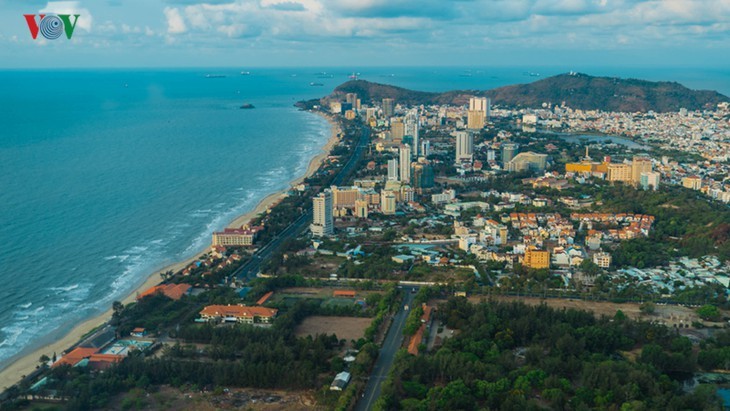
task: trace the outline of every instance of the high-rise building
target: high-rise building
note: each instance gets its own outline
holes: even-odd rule
[[[420,156],[425,157],[427,158],[430,154],[430,142],[429,140],[425,140],[421,142],[421,146],[420,153],[419,151]]]
[[[618,163],[612,163],[607,165],[607,181],[617,181],[621,182],[628,183],[632,181],[632,166],[628,164]]]
[[[389,118],[393,116],[394,114],[395,104],[394,99],[390,98],[384,98],[382,101],[382,107],[383,115],[385,118]]]
[[[405,135],[405,124],[401,119],[397,119],[392,121],[390,125],[391,137],[394,140],[401,141]]]
[[[368,201],[366,200],[357,200],[355,204],[355,216],[358,218],[368,218],[368,210],[369,212],[368,205]]]
[[[333,204],[332,193],[329,189],[326,189],[313,198],[313,221],[310,227],[311,232],[315,236],[321,236],[332,235],[334,231]]]
[[[640,186],[645,190],[651,189],[655,191],[658,189],[660,182],[660,173],[656,172],[643,172],[640,177]]]
[[[333,207],[338,208],[355,208],[355,201],[357,200],[359,193],[359,189],[356,187],[342,187],[332,186],[331,189],[333,200]]]
[[[504,166],[515,157],[518,151],[518,145],[515,143],[506,142],[502,144],[502,160]]]
[[[473,136],[471,133],[463,131],[456,131],[456,148],[455,161],[456,163],[469,162],[473,161]]]
[[[651,159],[645,157],[641,157],[635,156],[632,161],[632,180],[634,184],[640,184],[641,176],[642,173],[647,173],[652,171],[652,164]]]
[[[407,114],[405,118],[405,127],[404,134],[407,136],[411,136],[412,142],[412,155],[417,158],[419,153],[419,118],[417,109],[411,109]]]
[[[383,190],[380,197],[381,199],[381,212],[384,214],[395,214],[396,208],[396,196],[395,192]]]
[[[346,96],[346,102],[350,104],[353,109],[359,109],[359,107],[357,107],[357,103],[358,99],[356,93],[347,93]]]
[[[471,97],[469,103],[469,108],[467,114],[467,128],[472,129],[480,129],[484,127],[486,122],[488,109],[488,99],[483,97]]]
[[[471,97],[469,103],[469,110],[472,111],[480,111],[486,113],[487,109],[487,103],[488,99],[484,97]]]
[[[496,151],[491,149],[487,151],[487,161],[495,161],[496,159]]]
[[[412,179],[414,187],[418,189],[426,189],[434,187],[434,173],[433,168],[430,164],[426,163],[422,163],[418,162],[413,168],[413,172]]]
[[[398,170],[399,164],[398,159],[390,159],[387,164],[388,176],[388,181],[398,181],[399,179],[399,174]]]
[[[406,184],[410,182],[411,170],[411,151],[410,146],[406,145],[402,145],[400,148],[399,169],[400,181]]]

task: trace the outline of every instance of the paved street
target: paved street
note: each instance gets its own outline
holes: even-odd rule
[[[380,396],[382,382],[387,376],[392,366],[396,353],[400,347],[403,340],[403,331],[407,317],[410,311],[403,308],[407,305],[410,308],[415,295],[411,290],[417,289],[409,286],[404,288],[405,295],[404,300],[394,318],[391,326],[387,333],[378,357],[374,366],[366,388],[355,409],[357,411],[364,411],[371,410],[374,404]]]

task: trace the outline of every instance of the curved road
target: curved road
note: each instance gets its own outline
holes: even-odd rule
[[[304,230],[311,223],[313,212],[311,208],[303,214],[272,239],[271,241],[258,249],[251,258],[234,272],[233,276],[241,280],[254,278],[258,273],[262,263],[272,256],[275,251],[278,250],[283,241],[289,238],[293,238]],[[349,159],[334,178],[331,185],[341,185],[352,174],[365,149],[369,146],[370,140],[370,129],[362,125],[360,137]]]

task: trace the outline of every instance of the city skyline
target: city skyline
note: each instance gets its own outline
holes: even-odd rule
[[[0,33],[1,68],[69,67],[320,66],[394,66],[432,65],[436,66],[585,65],[671,67],[726,66],[730,60],[730,47],[725,40],[730,29],[730,4],[723,1],[534,0],[496,1],[420,2],[416,8],[410,2],[302,0],[221,1],[198,2],[194,0],[120,1],[35,1],[21,2],[2,0],[0,4],[2,29]],[[32,39],[22,14],[62,13],[81,14],[73,37],[54,40]]]

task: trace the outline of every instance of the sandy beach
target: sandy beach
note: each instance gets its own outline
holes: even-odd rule
[[[103,324],[111,318],[112,312],[111,307],[107,311],[76,326],[60,339],[30,353],[11,359],[11,363],[0,370],[0,389],[4,390],[18,382],[23,376],[32,372],[39,364],[39,358],[44,354],[50,357],[55,353],[60,357],[65,350],[78,342],[85,335],[95,328]],[[296,185],[316,172],[327,157],[330,151],[338,142],[341,131],[338,124],[329,116],[321,114],[330,123],[331,129],[330,137],[320,153],[311,160],[305,174],[292,181],[289,185]],[[125,304],[133,302],[138,294],[161,282],[160,274],[169,271],[178,272],[209,250],[209,246],[184,261],[178,262],[155,271],[138,287],[121,302]],[[239,227],[250,222],[255,217],[271,208],[285,197],[288,189],[270,194],[262,199],[253,210],[234,219],[227,227]]]

